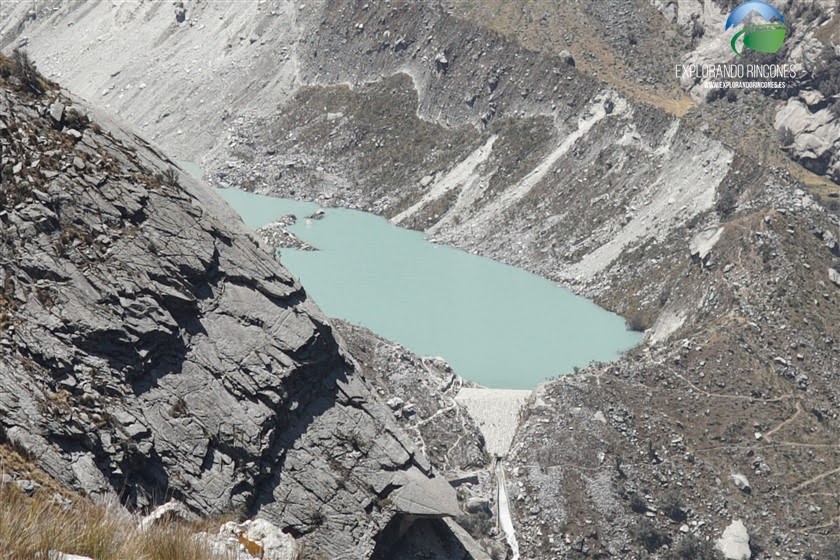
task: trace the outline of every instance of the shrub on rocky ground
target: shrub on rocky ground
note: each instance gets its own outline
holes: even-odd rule
[[[661,505],[662,512],[672,520],[676,522],[683,522],[687,517],[687,508],[684,503],[681,496],[676,491],[669,491],[664,496]]]
[[[178,172],[174,168],[170,167],[162,173],[158,178],[161,183],[168,186],[173,187],[179,186],[179,179]]]
[[[823,196],[819,194],[814,195],[815,200],[828,210],[834,213],[840,213],[840,198],[835,197],[831,196]]]
[[[0,54],[0,79],[4,80],[8,80],[10,78],[12,71],[12,65],[10,59]]]
[[[629,315],[626,320],[628,328],[633,331],[639,332],[643,332],[652,326],[652,323],[649,317],[641,310],[637,310]]]
[[[823,558],[826,560],[840,560],[840,539],[835,539],[828,544],[825,548],[823,552]]]
[[[788,128],[783,126],[779,130],[779,139],[782,147],[784,147],[792,145],[794,141],[794,135],[792,131]]]
[[[824,96],[829,97],[840,93],[840,59],[835,55],[833,47],[826,46],[822,52],[812,72],[812,78],[816,87]]]
[[[494,520],[483,512],[475,512],[456,518],[457,523],[475,538],[481,538],[489,534],[491,530],[495,525]]]
[[[738,194],[735,190],[730,188],[721,192],[715,205],[715,209],[721,218],[722,220],[727,218],[737,209]]]
[[[90,123],[90,119],[82,112],[74,108],[70,108],[65,112],[64,117],[65,124],[68,128],[72,128],[80,131],[85,129]]]
[[[14,49],[12,59],[12,75],[20,81],[22,87],[30,93],[37,95],[42,94],[44,90],[40,76],[34,63],[25,51]]]
[[[39,73],[34,63],[24,50],[15,49],[10,57],[0,54],[0,79],[32,95],[41,96],[51,84],[44,78]]]
[[[636,513],[645,513],[648,509],[647,503],[642,497],[635,493],[631,494],[629,499],[631,510]]]
[[[701,539],[694,535],[688,535],[681,539],[674,549],[675,557],[681,560],[721,560],[722,556],[714,547],[712,543]]]
[[[631,535],[634,541],[641,545],[649,552],[653,552],[665,545],[671,543],[671,538],[663,531],[654,526],[652,522],[645,518],[637,523],[631,530]]]

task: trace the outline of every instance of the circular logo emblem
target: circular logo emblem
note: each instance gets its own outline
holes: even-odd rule
[[[740,4],[728,16],[725,27],[726,30],[739,24],[752,13],[756,13],[769,23],[747,26],[733,36],[730,44],[732,49],[740,57],[744,49],[767,53],[775,53],[780,49],[786,37],[787,29],[782,15],[774,6],[759,0],[753,0]],[[740,53],[737,46],[738,39],[742,39],[742,48]]]

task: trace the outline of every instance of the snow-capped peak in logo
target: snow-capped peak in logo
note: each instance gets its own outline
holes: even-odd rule
[[[775,53],[780,49],[786,37],[787,30],[782,14],[773,6],[763,1],[757,0],[752,0],[738,5],[729,15],[725,25],[726,30],[739,24],[752,13],[756,12],[768,22],[767,24],[753,25],[746,27],[734,35],[730,43],[733,51],[739,56],[743,56],[736,47],[737,40],[743,36],[743,47],[753,50],[766,53]]]
[[[771,22],[774,17],[784,24],[784,19],[781,13],[773,6],[765,2],[758,0],[752,0],[743,3],[736,7],[728,16],[725,26],[727,30],[731,27],[737,25],[751,13],[754,11],[759,13],[766,21]]]

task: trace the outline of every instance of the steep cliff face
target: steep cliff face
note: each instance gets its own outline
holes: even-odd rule
[[[389,410],[368,387],[329,324],[298,283],[263,250],[212,190],[181,172],[153,146],[66,94],[53,89],[36,99],[4,83],[0,97],[0,133],[3,141],[0,269],[2,273],[2,333],[0,339],[0,425],[3,438],[27,454],[60,483],[92,495],[117,496],[127,507],[142,508],[175,498],[202,514],[230,512],[267,517],[299,539],[307,557],[360,558],[371,554],[380,532],[395,516],[438,517],[460,513],[452,489],[401,431]]]

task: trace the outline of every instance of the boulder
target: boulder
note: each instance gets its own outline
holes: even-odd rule
[[[182,2],[177,2],[175,9],[175,18],[177,23],[181,23],[185,22],[187,17],[187,13],[185,8]]]
[[[441,477],[431,478],[424,475],[419,469],[412,467],[405,471],[397,471],[391,479],[390,485],[397,488],[390,496],[395,509],[405,515],[432,517],[456,517],[462,514],[453,488]]]
[[[398,397],[392,397],[385,402],[393,410],[398,410],[403,406],[404,402],[402,398]]]
[[[751,486],[746,476],[740,473],[736,473],[731,475],[733,482],[737,488],[743,492],[747,493],[751,493]]]
[[[567,50],[562,50],[559,54],[560,59],[566,64],[573,67],[576,65],[575,60],[572,54]]]
[[[41,485],[36,482],[32,480],[26,479],[21,479],[16,481],[15,482],[16,486],[23,492],[30,495],[34,494],[41,486]]]
[[[472,496],[467,499],[465,506],[466,511],[470,513],[491,513],[491,506],[490,501],[486,498],[476,496]]]
[[[728,560],[748,560],[751,556],[751,550],[749,544],[750,537],[745,526],[741,520],[734,520],[724,531],[721,538],[716,541],[716,547],[723,555]]]
[[[819,91],[814,90],[808,91],[800,92],[799,96],[805,103],[809,108],[814,108],[818,106],[825,101],[825,97]]]
[[[448,69],[450,63],[444,52],[439,52],[435,58],[435,61],[437,69],[444,72]]]
[[[261,558],[264,560],[293,560],[296,556],[295,541],[291,536],[283,532],[277,527],[271,523],[263,519],[256,519],[243,525],[245,529],[242,536],[245,540],[256,543],[262,548],[262,554]]]
[[[242,523],[230,522],[224,524],[219,530],[218,534],[201,533],[196,536],[207,544],[212,552],[222,557],[243,560],[259,559],[266,560],[293,560],[298,558],[298,546],[294,538],[284,532],[274,524],[264,519],[254,519]]]
[[[60,125],[62,121],[64,115],[65,105],[59,101],[57,101],[50,105],[49,114],[52,120],[58,125]]]
[[[715,246],[724,230],[722,227],[713,227],[702,231],[693,237],[689,245],[690,253],[692,257],[696,257],[704,261],[710,253],[713,247]]]
[[[821,239],[825,242],[825,246],[836,256],[840,256],[840,244],[837,239],[835,235],[830,231],[823,231],[820,235]]]
[[[840,121],[829,108],[824,108],[814,112],[800,98],[791,98],[783,108],[776,114],[774,126],[777,130],[788,129],[793,133],[793,142],[788,148],[796,159],[801,161],[808,168],[818,173],[824,173],[840,164],[837,157],[840,134]]]
[[[840,287],[840,272],[832,268],[828,268],[828,276],[830,281],[839,287]]]

